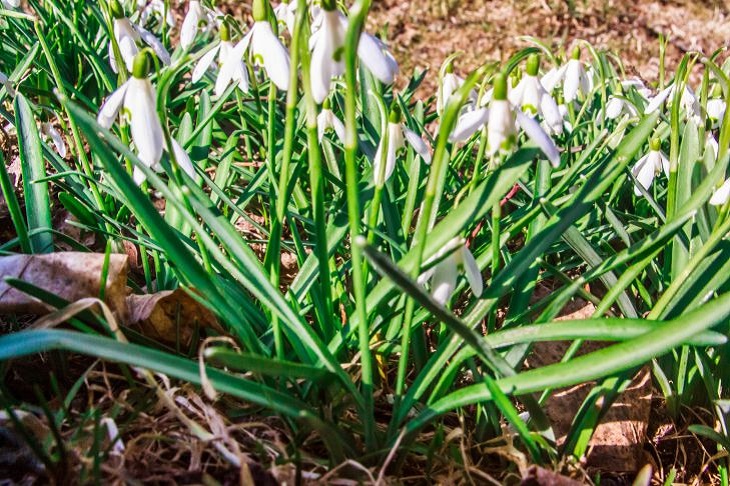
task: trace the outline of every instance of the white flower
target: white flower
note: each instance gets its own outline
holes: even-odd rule
[[[288,52],[279,39],[274,33],[268,20],[257,20],[247,34],[233,49],[224,62],[221,71],[235,70],[234,64],[238,63],[247,52],[252,56],[255,64],[262,66],[273,83],[283,91],[288,90],[290,73],[290,60]]]
[[[344,43],[348,22],[347,18],[338,11],[334,4],[322,7],[313,24],[313,33],[310,39],[310,47],[312,52],[311,65],[311,83],[314,100],[320,104],[329,93],[332,79],[344,73],[344,62],[343,55]],[[384,44],[375,37],[363,32],[358,45],[358,55],[363,64],[370,70],[377,79],[386,84],[391,84],[398,71],[398,65],[388,52]]]
[[[114,19],[113,24],[114,37],[119,48],[123,63],[126,65],[128,71],[131,73],[135,57],[140,50],[138,45],[143,41],[150,46],[163,64],[169,65],[171,59],[168,52],[160,41],[151,33],[139,25],[132,24],[130,20],[125,17],[121,5],[116,0],[111,3],[111,8]],[[115,56],[112,42],[110,40],[109,47],[110,63],[113,71],[117,73],[120,60]]]
[[[726,204],[730,198],[730,177],[719,188],[715,190],[712,196],[709,201],[709,204],[716,206],[722,206]]]
[[[527,65],[527,71],[515,88],[509,92],[508,98],[511,104],[521,109],[527,113],[535,115],[540,115],[551,132],[555,134],[561,134],[563,131],[563,118],[560,113],[557,103],[544,87],[537,75],[539,67],[539,58],[533,54],[528,58]]]
[[[552,69],[545,74],[541,80],[542,85],[548,93],[552,93],[558,83],[563,82],[563,94],[565,103],[570,103],[576,100],[579,94],[586,95],[593,89],[593,84],[592,75],[586,72],[583,64],[580,60],[580,48],[576,46],[573,51],[571,58],[566,64],[561,67]]]
[[[642,80],[636,77],[632,77],[621,82],[621,87],[625,90],[632,88],[632,87],[636,89],[637,93],[641,96],[646,100],[647,100],[651,97],[652,91],[644,84]]]
[[[706,149],[712,150],[713,156],[713,160],[717,158],[719,151],[719,145],[713,134],[709,130],[706,134]]]
[[[443,250],[429,260],[433,261],[442,258],[437,264],[419,276],[418,283],[424,286],[430,279],[431,297],[440,304],[444,305],[450,300],[456,287],[459,267],[463,267],[469,285],[474,295],[480,297],[483,291],[483,281],[481,272],[473,255],[462,242],[457,250],[444,258],[444,254],[452,249],[455,242],[446,245]]]
[[[188,49],[193,43],[197,34],[200,32],[202,27],[204,32],[209,32],[218,17],[217,12],[207,7],[203,6],[199,0],[190,0],[187,12],[182,24],[180,34],[180,43],[183,49]]]
[[[296,15],[296,10],[297,6],[296,1],[285,1],[274,7],[274,14],[278,22],[286,27],[290,33],[293,33]]]
[[[707,100],[707,106],[706,104],[707,115],[710,120],[712,124],[712,128],[718,128],[724,116],[726,108],[726,105],[724,100],[720,98],[714,98]]]
[[[137,0],[138,14],[138,22],[140,25],[144,25],[152,18],[164,19],[168,26],[173,27],[175,26],[175,19],[171,8],[166,8],[164,0]]]
[[[167,148],[164,139],[163,131],[156,107],[156,93],[147,76],[149,64],[146,54],[142,53],[135,60],[133,68],[133,75],[126,82],[110,95],[100,109],[97,120],[102,127],[109,129],[120,112],[129,120],[132,139],[135,145],[138,157],[142,163],[158,172],[162,170],[159,162],[163,152]],[[195,172],[189,157],[178,143],[173,138],[172,143],[174,154],[178,164],[191,177],[195,177]],[[141,184],[145,178],[145,174],[135,166],[134,179],[137,184]]]
[[[462,111],[452,132],[449,137],[449,141],[453,143],[466,141],[475,133],[485,125],[489,118],[489,109],[485,108],[474,108],[472,104],[467,103],[467,109]]]
[[[221,39],[211,50],[201,57],[192,74],[192,82],[197,83],[211,66],[217,57],[219,66],[222,66],[217,75],[214,91],[217,96],[222,95],[231,83],[235,82],[242,91],[247,92],[249,89],[249,80],[247,67],[240,55],[234,52],[234,45],[230,42],[228,28],[225,23],[221,25],[220,35]]]
[[[382,137],[376,151],[373,162],[373,171],[374,181],[376,185],[382,185],[389,179],[395,168],[396,159],[398,150],[404,147],[406,141],[423,160],[427,164],[431,164],[431,155],[428,146],[419,135],[405,126],[401,121],[401,114],[396,106],[391,112],[387,126],[387,146],[385,149],[385,160],[383,161],[384,144],[386,144],[386,138]],[[381,167],[385,161],[385,168]]]
[[[61,158],[65,158],[67,154],[67,148],[66,144],[62,135],[55,127],[52,122],[45,122],[41,124],[41,131],[47,138],[51,140],[57,152],[61,157]]]
[[[319,141],[321,142],[327,129],[332,129],[343,144],[345,140],[345,128],[343,123],[334,113],[330,108],[325,105],[317,117],[318,137]]]
[[[698,120],[700,112],[700,105],[693,91],[686,85],[685,85],[680,98],[680,107],[687,118],[692,117]],[[648,104],[644,110],[645,114],[649,114],[658,110],[665,100],[669,99],[669,100],[673,99],[676,87],[675,83],[657,93],[657,95],[650,99]]]
[[[14,9],[19,7],[20,5],[20,0],[2,0],[2,4],[3,8],[8,9]]]
[[[447,66],[447,71],[443,75],[440,88],[437,93],[437,113],[442,114],[450,98],[457,90],[463,86],[465,80],[451,71],[451,66]],[[467,111],[475,105],[477,101],[477,93],[473,88],[469,93],[468,102],[465,106],[465,111]]]
[[[650,142],[650,151],[645,155],[639,159],[632,169],[632,173],[638,182],[634,188],[634,193],[637,197],[642,195],[638,184],[648,191],[657,173],[663,171],[668,178],[669,176],[669,161],[665,154],[660,149],[660,141],[655,139]]]

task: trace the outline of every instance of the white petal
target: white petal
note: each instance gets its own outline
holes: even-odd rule
[[[517,106],[522,106],[525,88],[526,88],[526,77],[523,77],[517,85],[513,88],[509,90],[508,99],[512,105]]]
[[[660,151],[658,154],[658,167],[655,167],[655,171],[657,172],[661,169],[665,174],[668,179],[669,178],[670,172],[670,165],[669,160],[664,153]]]
[[[501,100],[493,99],[490,104],[489,115],[487,126],[487,153],[491,156],[506,147],[504,143],[515,136],[515,122],[513,109],[507,100]]]
[[[567,63],[563,88],[564,98],[567,103],[574,101],[577,97],[578,92],[581,88],[583,73],[583,67],[580,61],[575,59],[572,59]]]
[[[620,116],[623,110],[624,102],[621,98],[615,97],[612,96],[608,101],[605,108],[606,118],[610,119],[614,119]]]
[[[711,99],[707,101],[707,114],[710,119],[718,121],[723,118],[726,107],[725,102],[721,99]]]
[[[156,36],[139,25],[135,25],[135,27],[139,33],[142,39],[146,43],[150,46],[160,60],[164,65],[169,65],[171,62],[171,56],[162,43]]]
[[[487,121],[489,117],[489,110],[486,108],[479,108],[465,113],[458,118],[456,125],[449,138],[450,142],[461,142],[467,140],[483,126]]]
[[[392,60],[389,60],[381,48],[376,38],[367,33],[363,32],[358,43],[358,55],[361,61],[374,76],[384,84],[392,84],[396,73],[393,69]]]
[[[403,133],[405,137],[408,142],[413,148],[416,153],[423,159],[426,164],[431,164],[432,157],[428,146],[424,140],[417,134],[415,132],[404,126],[403,127]]]
[[[540,148],[554,167],[557,167],[560,163],[560,153],[557,147],[551,138],[534,119],[526,115],[519,110],[515,110],[515,115],[520,126],[531,140]]]
[[[563,133],[564,121],[562,114],[561,116],[560,110],[556,102],[550,94],[545,91],[541,97],[541,101],[539,109],[545,121],[548,125],[552,133],[559,134]]]
[[[649,100],[649,102],[644,111],[645,114],[649,114],[655,112],[668,97],[672,94],[674,89],[674,85],[671,85],[660,92],[655,96]]]
[[[475,258],[469,249],[464,246],[461,251],[461,257],[464,267],[467,280],[475,296],[479,297],[483,292],[483,278]]]
[[[52,123],[43,123],[42,126],[43,132],[50,138],[54,145],[59,155],[63,158],[65,158],[67,153],[67,148],[64,140],[60,132],[56,129]]]
[[[245,65],[242,60],[243,55],[247,48],[253,35],[253,31],[251,31],[232,49],[228,52],[216,79],[215,92],[217,96],[221,96],[230,83],[234,78],[242,65],[245,71]],[[246,73],[246,84],[248,84],[248,76]]]
[[[343,123],[337,116],[333,114],[332,117],[332,126],[336,134],[342,143],[344,144],[345,140],[345,127]]]
[[[191,160],[188,154],[176,140],[172,138],[172,145],[175,159],[180,168],[189,176],[195,180],[196,173]]]
[[[325,42],[326,37],[321,35],[312,52],[310,73],[312,94],[316,103],[321,104],[329,94],[331,82],[333,74],[332,63],[333,65],[332,57],[335,53],[331,48],[332,46]]]
[[[722,185],[722,186],[715,191],[709,201],[709,204],[719,206],[726,204],[730,196],[730,179],[727,179]]]
[[[632,173],[642,187],[643,186],[648,191],[652,183],[655,176],[655,169],[649,158],[649,153],[641,158],[639,160],[632,168]],[[641,196],[642,194],[638,187],[634,186],[634,194],[637,196]]]
[[[118,43],[119,49],[124,63],[127,69],[127,71],[131,73],[133,69],[134,59],[137,54],[140,51],[135,42],[131,37],[125,36]]]
[[[191,79],[192,83],[198,82],[209,68],[216,58],[220,49],[220,43],[200,58],[193,71]]]
[[[431,296],[440,304],[444,305],[451,297],[456,286],[457,276],[458,278],[456,263],[454,257],[450,256],[436,265],[432,280]]]
[[[273,32],[269,23],[265,21],[257,21],[252,29],[253,33],[251,45],[254,56],[263,59],[264,67],[269,77],[272,81],[280,90],[284,91],[288,90],[289,85],[290,67],[290,61],[288,53],[277,36]]]
[[[146,176],[145,174],[139,167],[135,166],[133,170],[133,179],[136,185],[139,186],[146,180]]]
[[[164,146],[164,139],[161,124],[156,109],[156,95],[148,79],[140,79],[132,77],[129,82],[129,88],[124,100],[125,109],[129,111],[131,132],[140,160],[150,168],[159,162]]]
[[[127,81],[109,96],[100,109],[97,119],[98,123],[104,128],[108,129],[112,126],[124,101],[125,95],[130,83]]]
[[[180,43],[184,50],[188,48],[192,45],[198,30],[201,14],[202,13],[199,2],[194,0],[189,3],[189,8],[182,25],[180,33]]]
[[[563,79],[567,65],[559,67],[554,67],[544,75],[541,79],[541,83],[545,89],[548,93],[552,93],[552,92],[559,82]]]

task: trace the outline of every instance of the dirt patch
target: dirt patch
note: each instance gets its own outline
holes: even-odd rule
[[[532,36],[557,49],[571,45],[578,39],[586,40],[596,47],[609,49],[619,55],[628,69],[637,71],[648,81],[656,80],[658,71],[658,38],[661,33],[670,38],[666,63],[671,69],[686,51],[697,50],[708,53],[726,45],[730,36],[729,10],[721,1],[595,0],[537,0],[461,0],[420,2],[386,0],[375,3],[368,23],[372,31],[385,27],[390,45],[406,76],[414,69],[429,67],[432,73],[426,80],[419,94],[426,97],[434,92],[437,71],[444,59],[453,52],[462,51],[456,69],[463,74],[490,60],[503,60],[529,44],[519,36]]]

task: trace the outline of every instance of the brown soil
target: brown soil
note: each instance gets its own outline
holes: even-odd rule
[[[489,60],[503,60],[530,44],[519,36],[532,36],[558,49],[571,47],[576,40],[586,40],[596,47],[611,50],[620,56],[627,68],[634,69],[649,81],[655,80],[658,72],[658,39],[660,34],[668,36],[670,43],[667,53],[667,63],[670,69],[685,52],[697,50],[706,54],[725,46],[730,37],[729,6],[721,0],[546,0],[430,0],[423,2],[396,0],[383,0],[374,4],[369,24],[372,31],[386,26],[388,41],[405,74],[410,74],[414,68],[430,68],[432,75],[427,78],[420,94],[425,97],[434,92],[435,74],[446,57],[456,51],[464,52],[457,62],[457,70],[463,74]]]

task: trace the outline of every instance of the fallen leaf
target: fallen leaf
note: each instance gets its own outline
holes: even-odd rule
[[[19,255],[0,257],[0,314],[46,314],[53,309],[39,300],[9,285],[5,280],[9,277],[22,280],[70,302],[74,302],[84,298],[100,296],[102,274],[105,258],[104,254],[76,252],[59,252],[42,255]],[[126,288],[128,260],[126,255],[112,254],[109,259],[108,273],[105,284],[104,300],[109,307],[122,322],[127,321]]]
[[[184,289],[177,289],[173,291],[164,291],[147,295],[129,295],[127,301],[129,312],[128,325],[137,326],[145,336],[169,343],[179,342],[185,345],[189,344],[193,337],[193,333],[196,328],[211,328],[223,333],[213,314],[192,297]]]

